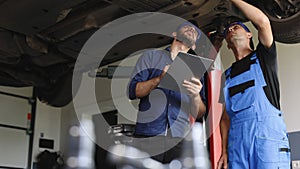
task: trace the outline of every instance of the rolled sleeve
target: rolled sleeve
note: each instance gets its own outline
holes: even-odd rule
[[[145,51],[138,60],[135,67],[131,77],[131,79],[128,86],[128,93],[129,99],[133,100],[137,98],[136,95],[136,89],[137,83],[146,81],[147,79],[148,81],[149,73],[149,61],[151,53],[150,51]]]
[[[137,81],[134,81],[132,80],[129,85],[128,90],[128,95],[130,100],[132,100],[136,99],[136,95],[135,88],[136,90]]]

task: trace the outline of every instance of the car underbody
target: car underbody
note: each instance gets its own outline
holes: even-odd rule
[[[58,0],[45,0],[41,1],[33,0],[22,1],[14,0],[0,0],[0,85],[17,87],[32,86],[35,88],[37,97],[42,101],[46,102],[50,105],[60,107],[69,103],[72,99],[71,85],[74,66],[79,53],[86,41],[100,28],[104,25],[117,19],[131,14],[143,12],[159,12],[171,14],[186,19],[193,19],[197,21],[201,30],[205,33],[212,32],[220,32],[228,22],[238,20],[247,21],[243,15],[227,0],[68,0],[64,1]],[[270,0],[258,1],[250,0],[249,2],[263,10],[270,19],[273,29],[275,40],[284,43],[296,43],[300,42],[300,14],[299,10],[300,4],[300,0]],[[160,47],[170,42],[170,38],[159,35],[148,34],[131,37],[124,40],[113,47],[105,56],[100,65],[103,66],[123,59],[127,56],[134,52],[142,49]],[[84,68],[77,73],[80,80],[81,73],[89,70]],[[123,47],[126,42],[128,47]],[[288,26],[290,30],[285,30]]]

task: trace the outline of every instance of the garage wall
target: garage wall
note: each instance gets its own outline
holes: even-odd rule
[[[290,45],[278,43],[279,68],[279,76],[281,87],[281,103],[282,109],[285,114],[285,118],[287,125],[287,130],[290,132],[300,131],[300,125],[299,121],[300,113],[299,105],[300,91],[299,87],[300,85],[300,44],[296,44]]]
[[[46,149],[40,148],[38,147],[39,143],[39,139],[42,138],[47,139],[54,140],[54,148],[52,149],[47,149],[48,150],[52,152],[53,151],[60,151],[60,142],[61,122],[61,108],[56,108],[45,105],[45,104],[38,101],[37,104],[36,114],[35,133],[34,141],[33,154],[33,161],[35,161],[35,158],[37,154],[45,150],[47,150]]]
[[[29,142],[29,137],[24,130],[18,130],[0,127],[0,166],[4,166],[24,168],[27,166],[27,161]],[[50,139],[54,139],[54,150],[50,151],[59,151],[60,115],[60,109],[56,109],[37,102],[35,133],[33,151],[33,160],[38,153],[44,149],[38,149],[38,140],[40,137],[40,133],[43,133],[44,137]],[[0,94],[0,123],[3,124],[17,126],[22,127],[26,127],[27,121],[27,113],[31,111],[31,107],[26,100],[21,99]],[[32,87],[22,88],[0,87],[0,91],[2,91],[19,95],[30,97],[32,96]]]

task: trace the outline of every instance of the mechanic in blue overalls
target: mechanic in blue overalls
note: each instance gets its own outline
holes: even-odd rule
[[[257,8],[241,0],[231,0],[234,5],[243,12],[246,17],[254,24],[258,31],[258,35],[259,43],[255,51],[253,48],[252,34],[246,26],[240,22],[235,22],[226,27],[224,33],[227,43],[228,48],[233,51],[236,61],[230,68],[225,71],[225,82],[223,90],[225,102],[225,106],[220,125],[221,129],[222,143],[222,154],[218,163],[218,168],[243,169],[290,169],[290,149],[285,125],[279,103],[279,85],[277,71],[277,63],[276,48],[272,33],[270,22],[265,14]]]

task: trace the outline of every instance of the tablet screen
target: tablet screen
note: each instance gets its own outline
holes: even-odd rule
[[[158,86],[158,87],[165,88],[170,90],[177,91],[182,93],[186,93],[186,89],[182,86],[183,80],[189,80],[193,77],[200,79],[204,74],[210,67],[213,62],[213,60],[195,55],[180,52],[170,66],[166,74],[163,78]]]

